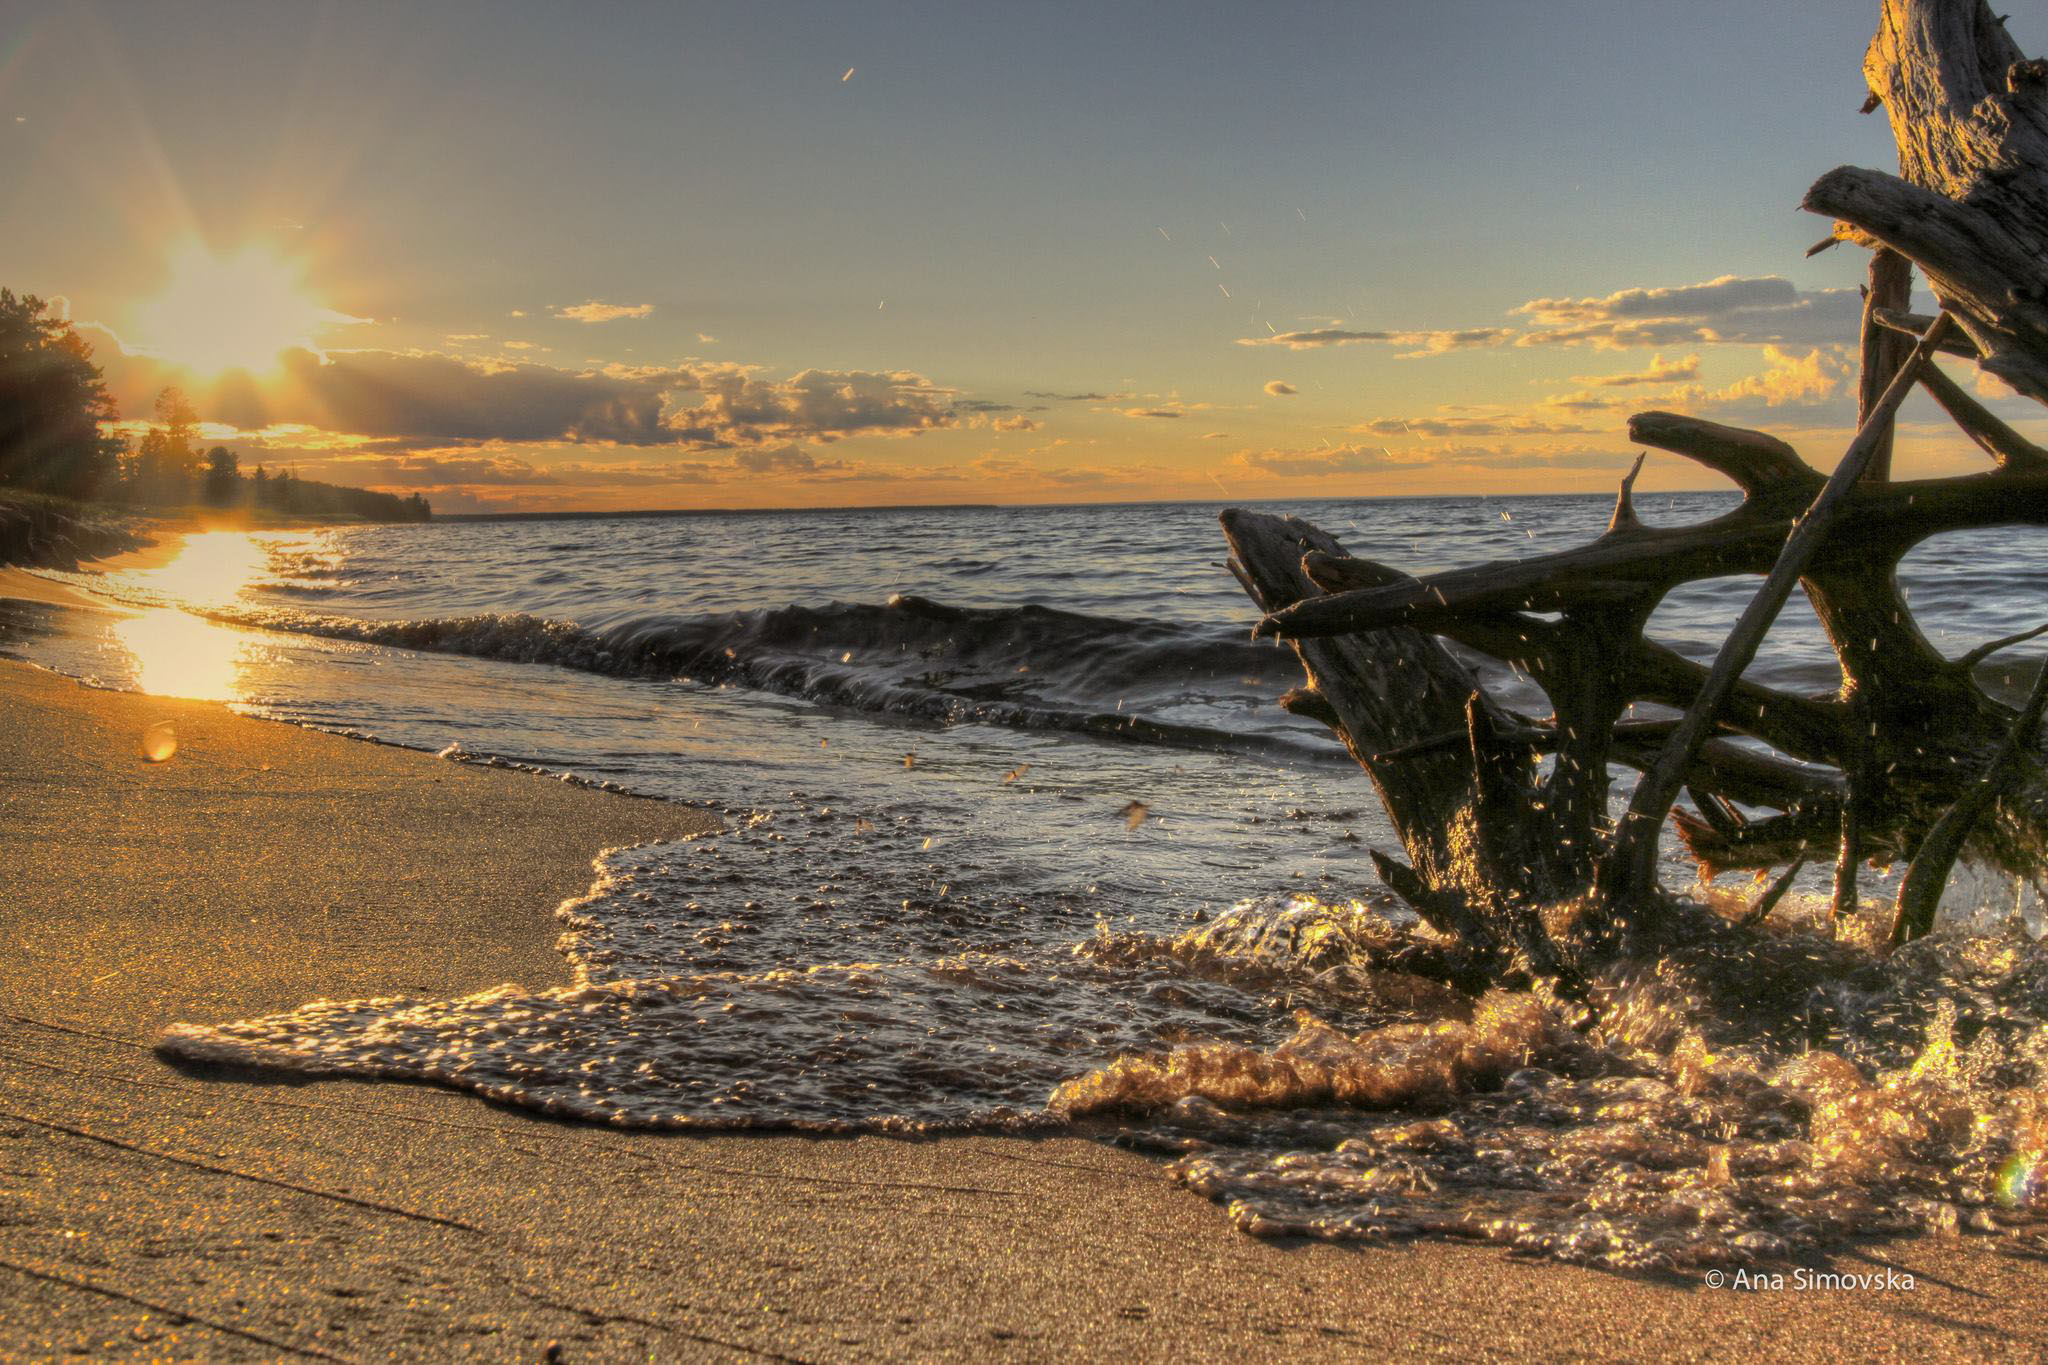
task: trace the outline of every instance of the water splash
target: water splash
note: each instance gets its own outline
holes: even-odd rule
[[[457,1000],[323,1002],[267,1019],[169,1029],[159,1049],[176,1060],[436,1082],[545,1113],[624,1126],[928,1133],[1076,1129],[1169,1155],[1172,1180],[1227,1207],[1234,1225],[1254,1235],[1370,1240],[1437,1236],[1479,1240],[1566,1260],[1637,1269],[1767,1262],[1859,1235],[1975,1232],[2038,1235],[2048,1224],[2042,1172],[2048,1160],[2048,949],[2024,936],[1938,935],[1883,958],[1795,933],[1760,940],[1711,925],[1656,959],[1614,964],[1594,982],[1592,1029],[1584,1007],[1538,992],[1461,994],[1446,943],[1398,907],[1289,894],[1252,899],[1166,934],[1085,922],[1089,908],[1006,905],[999,877],[890,900],[862,893],[860,855],[881,863],[930,837],[911,818],[875,823],[814,804],[795,813],[739,815],[731,833],[613,853],[590,894],[561,908],[575,984],[546,992],[506,986]]]

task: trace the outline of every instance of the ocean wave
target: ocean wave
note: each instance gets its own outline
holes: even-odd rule
[[[560,667],[618,677],[660,678],[763,690],[851,710],[949,723],[975,723],[1079,734],[1119,741],[1334,761],[1342,756],[1317,730],[1280,712],[1274,699],[1298,679],[1299,665],[1289,653],[1186,625],[1091,616],[1034,605],[966,609],[915,596],[897,596],[885,604],[839,602],[694,616],[650,615],[593,628],[525,613],[495,613],[401,621],[379,621],[278,610],[231,614],[235,623],[399,648]]]

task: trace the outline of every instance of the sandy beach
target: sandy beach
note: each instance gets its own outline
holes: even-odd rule
[[[1744,1291],[1518,1260],[1486,1247],[1267,1245],[1232,1231],[1221,1209],[1167,1185],[1156,1162],[1088,1139],[827,1140],[780,1136],[671,1137],[564,1125],[429,1088],[185,1073],[159,1062],[149,1044],[166,1022],[235,1018],[326,997],[465,992],[508,980],[542,986],[566,980],[552,908],[586,887],[601,848],[703,830],[700,813],[236,716],[220,706],[92,690],[22,665],[0,665],[0,897],[9,939],[0,974],[0,1357],[246,1358],[559,1358],[1315,1357],[2040,1358],[2048,1338],[2037,1311],[2042,1263],[1984,1241],[1916,1242],[1850,1249],[1819,1268],[1846,1275],[1911,1274],[1913,1289],[1799,1289]],[[168,720],[180,738],[170,762],[142,762],[142,733]]]

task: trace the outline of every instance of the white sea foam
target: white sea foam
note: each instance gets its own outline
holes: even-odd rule
[[[1169,937],[1102,926],[1078,939],[1032,937],[974,895],[893,901],[833,863],[869,822],[812,806],[793,818],[754,817],[728,834],[614,853],[592,893],[561,908],[576,985],[542,992],[507,986],[460,999],[323,1002],[268,1019],[169,1029],[159,1049],[179,1061],[437,1082],[552,1115],[652,1128],[789,1128],[916,1133],[1075,1127],[1174,1155],[1172,1179],[1223,1204],[1245,1232],[1347,1240],[1441,1235],[1492,1241],[1565,1259],[1634,1267],[1763,1262],[1855,1235],[1957,1231],[2037,1233],[2048,1216],[2041,1180],[2048,1149],[2048,950],[2026,937],[1944,933],[1886,961],[1794,936],[1756,941],[1721,931],[1642,965],[1616,964],[1595,984],[1593,1030],[1583,1008],[1536,991],[1465,996],[1445,982],[1444,945],[1400,910],[1293,894],[1249,900]],[[906,824],[868,847],[881,864],[921,836]]]

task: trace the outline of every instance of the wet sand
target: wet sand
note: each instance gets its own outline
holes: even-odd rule
[[[1230,1230],[1220,1209],[1167,1185],[1155,1162],[1087,1139],[901,1141],[639,1134],[557,1124],[425,1087],[184,1074],[147,1050],[162,1024],[278,1010],[317,996],[467,991],[510,979],[537,986],[566,980],[551,909],[588,885],[590,858],[605,846],[699,829],[697,813],[238,717],[218,706],[91,691],[17,664],[0,667],[0,1355],[536,1359],[554,1342],[565,1359],[909,1356],[1372,1357],[2041,1358],[2048,1340],[2038,1307],[2048,1263],[1980,1241],[1902,1243],[1839,1254],[1826,1268],[1842,1273],[1911,1272],[1913,1291],[1731,1290],[1516,1260],[1492,1249],[1437,1245],[1367,1248],[1262,1244]],[[182,741],[167,764],[140,761],[142,731],[168,718]]]
[[[0,597],[40,602],[76,608],[101,608],[105,604],[55,581],[18,567],[0,566]]]

